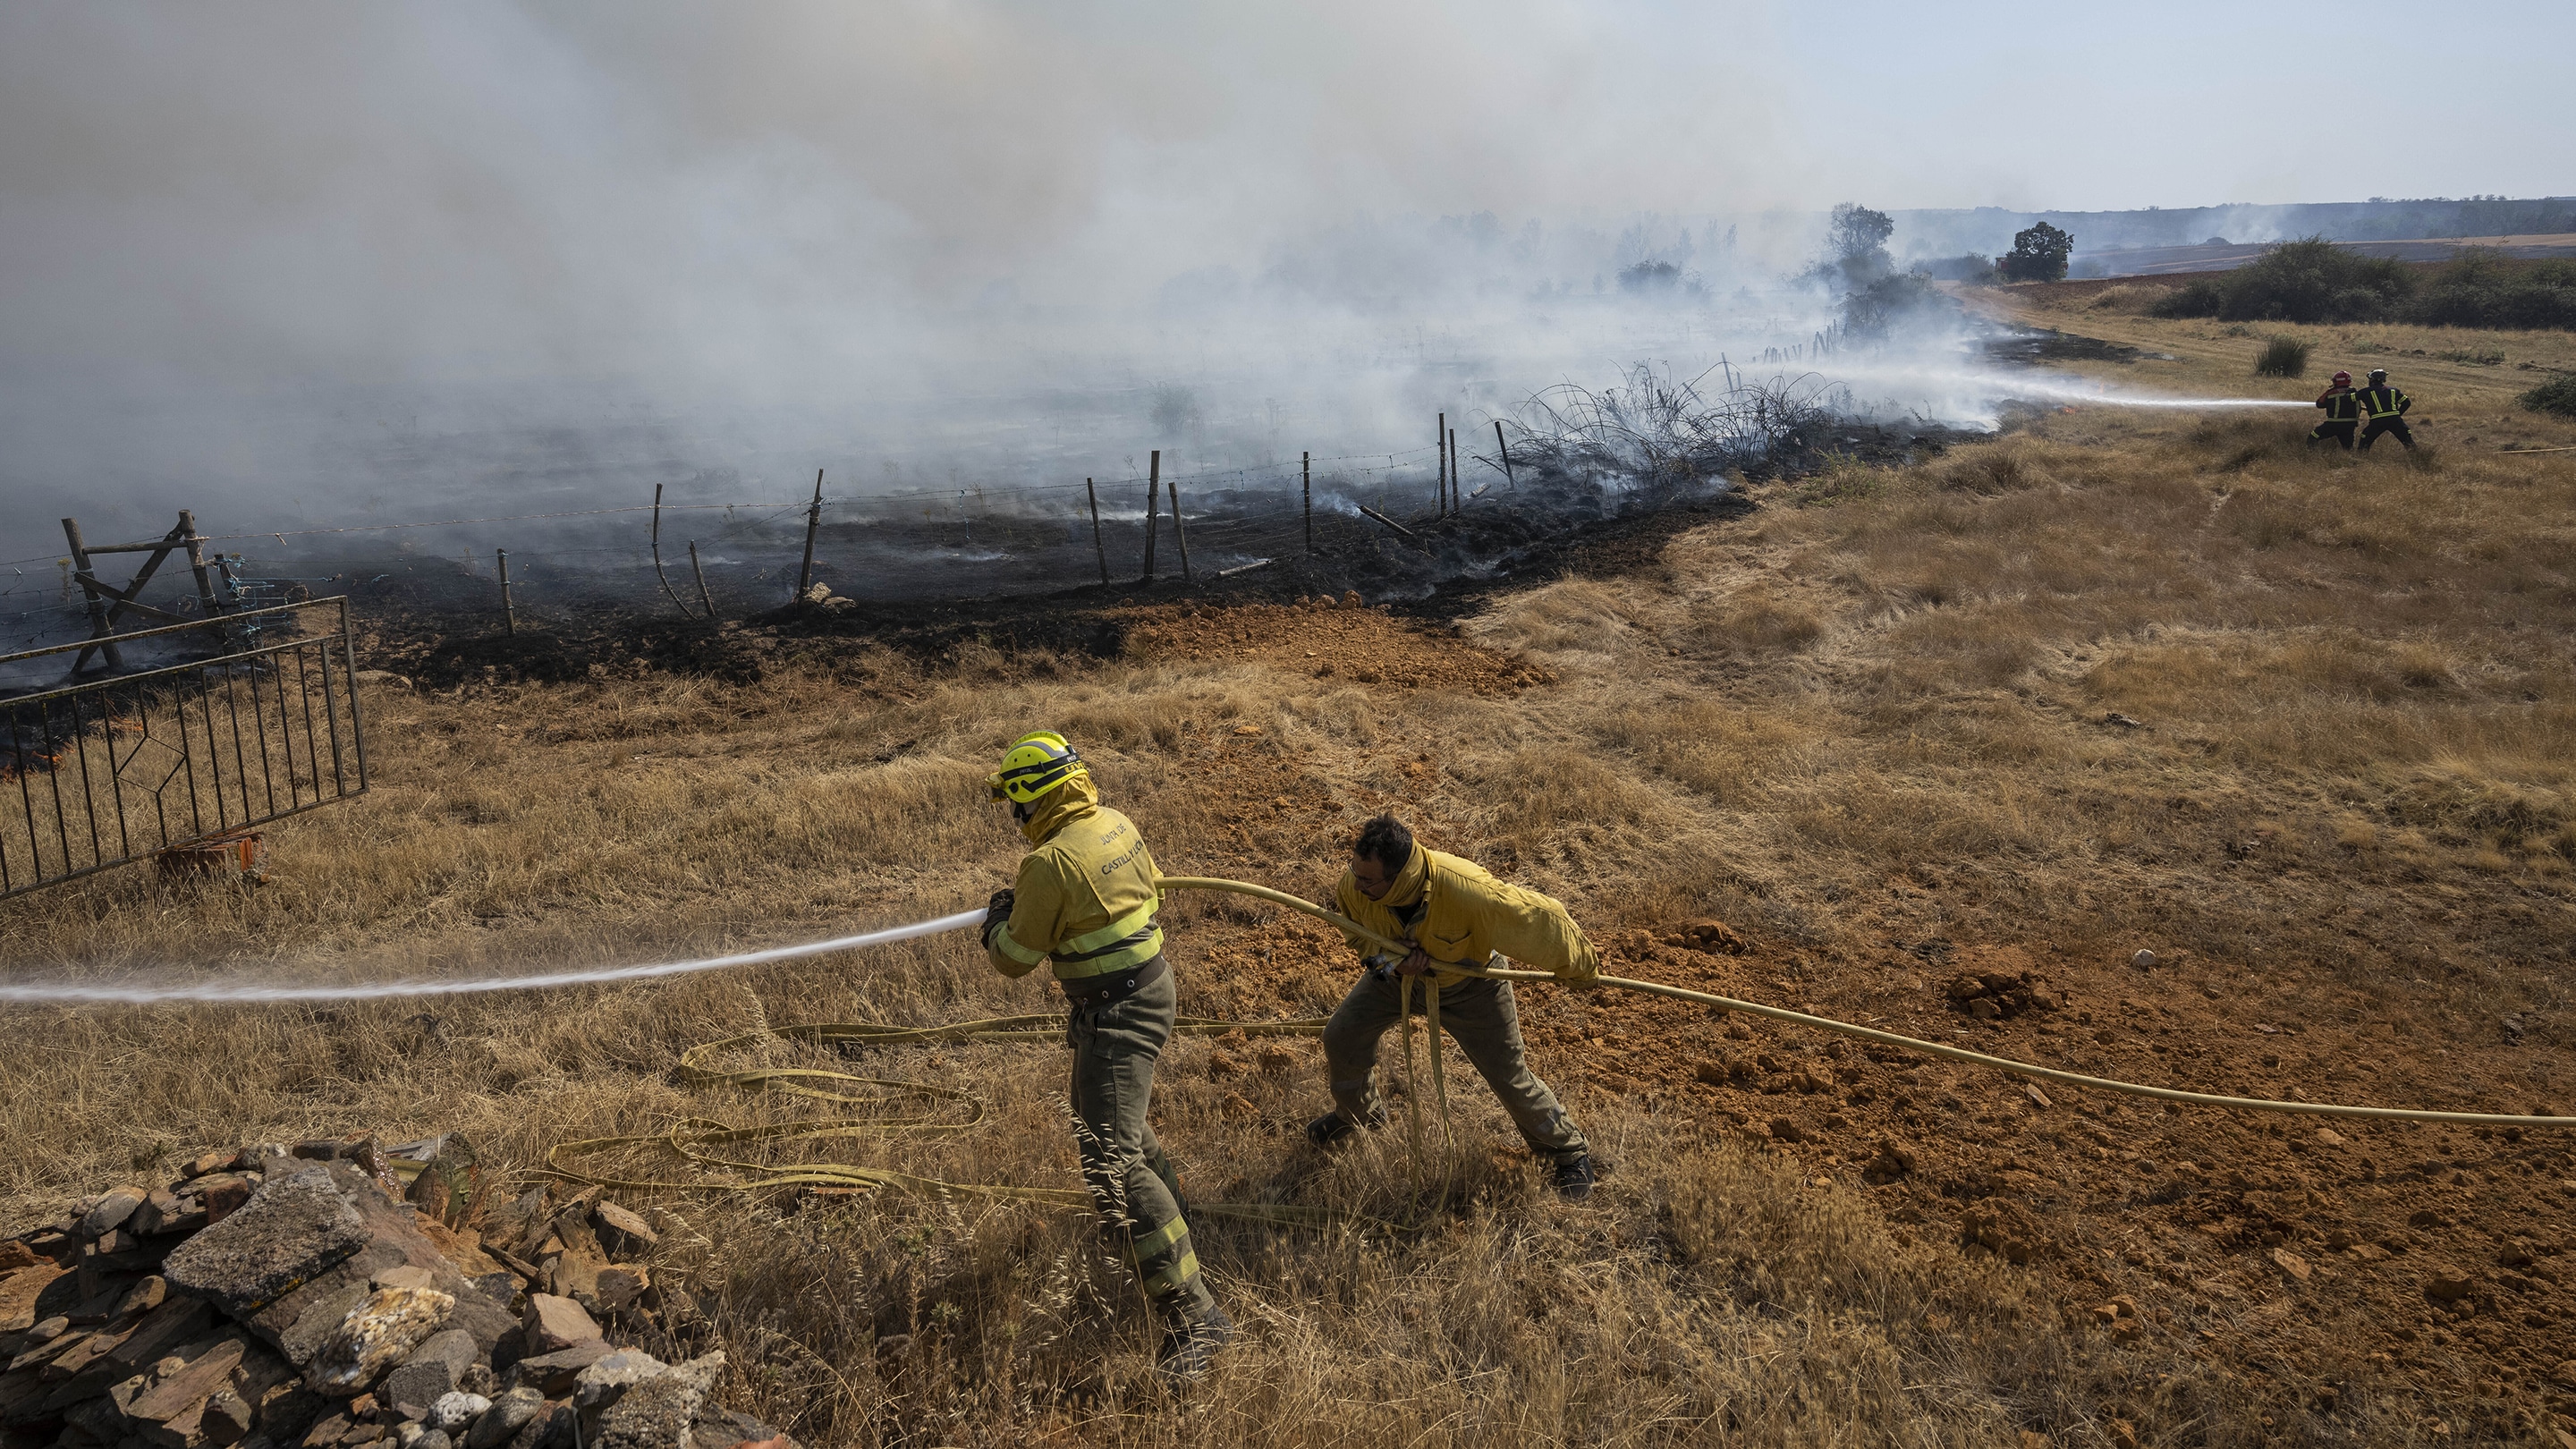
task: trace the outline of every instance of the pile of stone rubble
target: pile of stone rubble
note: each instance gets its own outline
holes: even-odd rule
[[[711,1400],[720,1352],[674,1364],[611,1342],[611,1331],[675,1342],[697,1322],[685,1290],[652,1280],[657,1231],[645,1218],[586,1192],[561,1200],[544,1187],[494,1209],[464,1143],[448,1138],[389,1151],[366,1136],[205,1155],[163,1189],[124,1186],[78,1204],[62,1220],[0,1245],[0,1449],[290,1449],[794,1449],[794,1441]]]

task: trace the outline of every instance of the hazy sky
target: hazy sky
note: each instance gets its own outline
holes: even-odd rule
[[[1818,165],[1814,186],[1866,194],[1876,206],[2000,205],[2032,209],[2111,209],[2500,193],[2516,196],[2576,194],[2576,100],[2570,100],[2569,57],[2576,54],[2576,6],[2558,2],[2257,4],[2178,0],[2143,6],[2008,0],[1972,5],[1847,1],[1771,6],[1771,33]]]

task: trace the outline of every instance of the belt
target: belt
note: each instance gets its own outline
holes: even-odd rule
[[[1060,981],[1070,1005],[1077,1010],[1091,1008],[1119,1001],[1162,978],[1169,971],[1165,959],[1159,953],[1129,971]]]

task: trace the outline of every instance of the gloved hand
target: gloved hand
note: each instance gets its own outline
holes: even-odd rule
[[[988,947],[995,932],[1006,924],[1013,910],[1015,902],[1015,891],[1007,887],[993,893],[988,901],[987,915],[982,928],[981,937]]]

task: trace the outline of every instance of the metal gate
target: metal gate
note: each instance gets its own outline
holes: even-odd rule
[[[368,783],[346,598],[338,597],[254,610],[114,636],[129,658],[166,650],[176,662],[0,701],[0,899],[77,878],[176,848],[225,842],[256,826],[363,793]],[[100,647],[87,640],[0,656],[0,676],[29,661]]]

